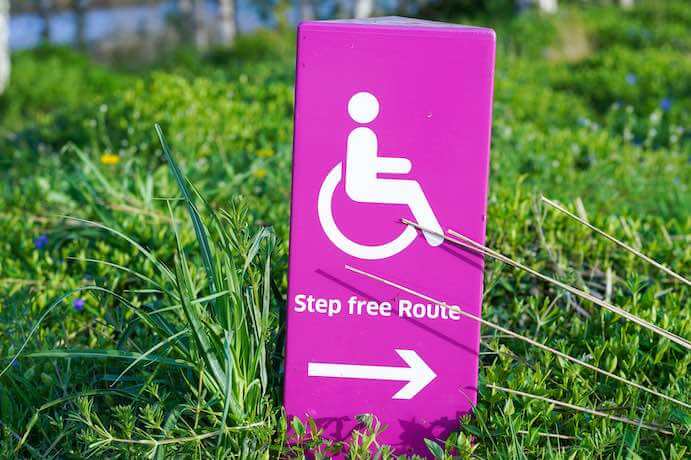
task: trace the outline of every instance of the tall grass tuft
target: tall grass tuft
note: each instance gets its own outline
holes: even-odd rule
[[[271,277],[276,238],[270,227],[253,231],[246,223],[246,209],[235,203],[228,212],[215,210],[183,175],[160,128],[155,126],[165,157],[180,193],[180,198],[167,200],[171,223],[168,237],[175,242],[176,251],[172,260],[162,261],[154,252],[117,229],[107,225],[80,219],[71,219],[73,224],[101,231],[132,246],[137,253],[156,269],[154,277],[109,261],[88,259],[88,263],[101,264],[116,269],[149,285],[134,292],[134,298],[103,286],[92,285],[79,288],[79,292],[115,299],[131,316],[124,339],[116,341],[111,348],[69,349],[51,349],[25,353],[28,337],[13,359],[104,359],[109,371],[116,368],[106,389],[86,392],[44,404],[33,416],[14,452],[31,450],[27,441],[42,411],[55,406],[68,404],[73,410],[68,420],[78,426],[92,453],[100,456],[143,455],[159,459],[182,456],[227,458],[242,452],[243,458],[269,458],[279,417],[276,391],[280,386],[278,371],[280,351],[278,312]],[[127,404],[114,407],[111,415],[94,411],[93,397],[108,397]],[[185,236],[178,206],[183,206],[194,233],[194,241]],[[49,306],[31,333],[36,333],[43,320],[74,291],[59,298]],[[133,369],[148,366],[148,379],[140,380],[141,369],[133,376]],[[175,388],[177,394],[166,393],[165,388]],[[135,406],[141,411],[135,418]],[[151,337],[143,344],[141,337]],[[136,329],[136,335],[127,332]]]

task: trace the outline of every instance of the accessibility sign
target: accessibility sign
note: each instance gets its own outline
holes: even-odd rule
[[[440,234],[450,227],[483,244],[485,232],[495,38],[493,30],[393,17],[364,20],[304,22],[299,26],[287,315],[287,350],[284,398],[287,415],[314,419],[330,439],[346,440],[357,424],[356,415],[373,413],[387,428],[378,441],[393,446],[397,452],[426,454],[424,439],[441,439],[457,428],[461,416],[472,411],[477,395],[479,324],[460,315],[454,307],[479,316],[481,307],[483,264],[481,256],[446,244]],[[344,269],[347,265],[406,282],[410,287],[453,304],[453,308],[425,301]],[[402,218],[415,221],[429,233],[401,223]]]

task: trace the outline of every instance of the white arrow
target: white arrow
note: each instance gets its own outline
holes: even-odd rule
[[[382,380],[393,381],[407,381],[406,385],[393,395],[392,399],[411,399],[437,377],[435,373],[420,357],[415,351],[396,349],[397,354],[407,363],[408,367],[400,367],[378,366],[308,362],[308,376],[315,377],[325,377]]]

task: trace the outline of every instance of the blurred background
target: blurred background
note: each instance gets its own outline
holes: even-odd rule
[[[294,25],[301,20],[396,15],[455,19],[463,15],[475,16],[483,14],[489,18],[518,14],[533,8],[548,14],[558,13],[560,4],[570,6],[617,5],[622,8],[633,9],[637,0],[503,0],[1,0],[0,9],[10,27],[3,26],[4,30],[9,30],[9,41],[3,38],[2,45],[13,51],[33,48],[46,45],[68,45],[103,59],[113,59],[113,54],[128,51],[131,59],[150,59],[160,56],[161,51],[183,45],[191,45],[201,50],[220,45],[230,46],[238,34],[249,33],[261,28],[275,29]]]
[[[179,27],[186,27],[199,47],[203,47],[213,43],[230,43],[237,33],[252,31],[259,27],[275,27],[280,20],[293,24],[302,19],[342,17],[366,17],[379,14],[415,14],[429,4],[444,3],[460,11],[480,6],[484,3],[494,4],[493,8],[524,8],[530,6],[531,0],[517,0],[515,6],[509,1],[500,2],[456,1],[438,2],[427,0],[210,0],[12,0],[2,2],[8,4],[12,12],[10,20],[10,49],[31,48],[43,43],[69,44],[79,48],[112,46],[138,37],[150,41],[164,36],[170,40],[172,32],[182,32]],[[541,0],[534,3],[546,12],[554,12],[558,9],[556,0]],[[622,0],[622,6],[632,6],[634,1]]]
[[[19,154],[22,162],[43,150],[55,152],[71,142],[92,152],[116,154],[121,162],[151,160],[150,128],[155,121],[174,129],[180,148],[204,160],[214,149],[234,150],[233,159],[261,170],[276,157],[256,158],[255,151],[289,151],[296,24],[301,20],[398,15],[495,27],[498,39],[494,138],[495,163],[511,162],[509,170],[538,184],[558,185],[571,174],[589,172],[566,189],[556,186],[555,194],[572,197],[581,191],[609,208],[633,206],[638,212],[656,208],[675,215],[680,200],[659,177],[648,178],[666,200],[637,185],[624,194],[607,194],[590,182],[605,169],[592,170],[616,159],[617,155],[598,153],[591,139],[568,142],[550,133],[563,128],[572,136],[581,131],[607,132],[619,152],[632,148],[688,152],[689,67],[691,8],[684,0],[162,0],[0,0],[0,141],[6,146],[2,161]],[[562,162],[566,152],[577,168],[545,167],[554,159]],[[518,154],[535,135],[545,143]],[[232,106],[233,116],[220,121],[223,105]],[[256,105],[262,106],[262,120],[253,120]],[[210,113],[194,114],[190,111],[202,104]],[[209,101],[207,93],[219,94]],[[604,155],[602,165],[594,160]],[[678,184],[687,182],[674,175]]]

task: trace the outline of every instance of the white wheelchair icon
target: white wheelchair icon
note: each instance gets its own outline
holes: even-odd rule
[[[346,193],[351,200],[362,203],[393,204],[407,204],[418,223],[435,233],[422,231],[424,236],[430,246],[437,246],[443,243],[442,229],[422,189],[417,181],[406,179],[383,179],[376,176],[380,173],[397,174],[408,174],[412,168],[411,162],[405,158],[378,157],[377,136],[371,128],[361,126],[350,132],[347,142],[345,185]],[[354,257],[371,260],[388,258],[406,249],[417,238],[417,230],[409,225],[393,240],[387,243],[378,245],[365,245],[354,242],[344,235],[336,224],[332,210],[332,201],[334,193],[343,176],[343,163],[339,162],[327,175],[320,188],[318,199],[318,214],[323,230],[331,242],[342,251]],[[359,92],[351,97],[348,104],[348,113],[355,122],[365,124],[372,122],[379,115],[379,103],[375,96],[368,92]]]

